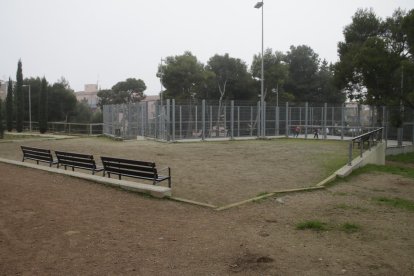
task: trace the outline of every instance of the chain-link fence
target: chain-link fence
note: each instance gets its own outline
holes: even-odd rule
[[[47,132],[52,133],[74,135],[102,135],[103,131],[103,123],[78,123],[56,122],[47,122],[47,128],[48,126]],[[28,131],[39,132],[39,123],[35,122],[23,121],[23,130]]]
[[[167,100],[161,105],[160,101],[133,103],[125,105],[104,105],[103,113],[104,125],[102,133],[121,137],[125,139],[135,139],[141,137],[151,138],[168,141],[173,141],[185,139],[204,139],[247,137],[260,137],[260,114],[261,107],[260,102],[256,103],[233,102],[213,103],[203,100],[199,102],[178,103],[174,100]],[[282,136],[299,136],[312,139],[316,134],[320,138],[329,138],[344,139],[348,137],[354,137],[378,127],[385,127],[384,139],[398,140],[413,144],[414,135],[413,131],[414,113],[411,109],[404,109],[404,120],[400,129],[393,127],[398,119],[398,112],[402,112],[400,107],[395,108],[377,107],[347,103],[343,105],[318,104],[298,104],[284,103],[280,106],[264,104],[265,137]]]

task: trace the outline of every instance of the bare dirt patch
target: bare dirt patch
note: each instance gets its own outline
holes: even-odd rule
[[[414,199],[414,180],[394,175],[374,173],[359,176],[324,190],[283,196],[245,205],[222,212],[166,200],[157,200],[107,187],[87,181],[16,166],[0,164],[0,275],[215,275],[413,275],[414,213],[409,211],[379,204],[371,199],[381,196]],[[327,231],[297,230],[295,225],[308,220],[320,220],[329,226]],[[346,222],[361,226],[357,232],[345,233],[339,226]]]
[[[56,150],[69,151],[93,154],[99,161],[99,156],[109,156],[148,161],[155,161],[160,168],[170,166],[172,170],[173,196],[197,201],[218,206],[226,205],[254,197],[261,193],[303,187],[308,187],[316,184],[342,165],[347,164],[347,142],[291,139],[213,142],[177,143],[171,144],[148,141],[136,141],[118,142],[102,138],[76,138],[62,140],[20,141],[13,143],[0,143],[0,157],[17,160],[21,160],[21,155],[20,145],[40,147]]]

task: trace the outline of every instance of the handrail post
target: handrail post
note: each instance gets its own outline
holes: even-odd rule
[[[351,166],[352,164],[352,157],[353,145],[353,141],[351,140],[349,144],[349,152],[348,165]]]
[[[368,140],[368,146],[370,152],[371,150],[371,136],[372,138],[371,134]]]

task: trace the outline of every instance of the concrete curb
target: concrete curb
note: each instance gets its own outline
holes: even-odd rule
[[[206,203],[199,202],[182,198],[174,197],[170,197],[169,199],[176,201],[190,204],[204,207],[213,208],[213,209],[217,208],[217,206]]]
[[[264,199],[275,196],[275,195],[282,194],[290,193],[303,192],[315,190],[323,189],[326,187],[306,187],[308,188],[303,188],[291,189],[283,190],[272,192],[259,196],[242,201],[219,207],[214,210],[218,211],[222,211],[225,210],[242,205],[247,203],[256,201]]]
[[[0,158],[0,162],[20,166],[35,169],[46,171],[51,173],[55,173],[78,178],[91,181],[97,183],[119,188],[129,191],[146,194],[150,195],[157,198],[169,198],[171,195],[171,188],[146,184],[138,183],[130,181],[121,180],[110,178],[106,178],[101,176],[71,171],[57,168],[44,166],[31,163],[12,160]]]

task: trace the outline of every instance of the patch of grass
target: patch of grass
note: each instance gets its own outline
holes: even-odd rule
[[[396,208],[404,209],[410,211],[414,211],[414,201],[410,200],[403,199],[399,198],[393,198],[381,197],[377,197],[379,198],[374,198],[374,202],[375,201],[381,204],[385,204]]]
[[[308,229],[316,231],[320,231],[327,230],[327,224],[317,220],[309,220],[311,221],[307,221],[299,223],[296,226],[297,229],[302,230],[306,230]]]
[[[387,155],[386,160],[391,161],[399,162],[404,163],[414,163],[414,152],[410,152],[412,153],[407,153],[396,155],[388,156]]]
[[[380,172],[392,174],[399,175],[410,178],[414,178],[414,169],[407,168],[395,166],[383,165],[376,165],[370,164],[365,166],[354,171],[351,175],[352,176],[356,176],[365,173],[376,172]]]
[[[265,191],[263,192],[262,192],[256,195],[256,197],[260,197],[268,194],[269,193]]]
[[[340,227],[341,230],[347,233],[354,233],[360,230],[361,227],[359,225],[352,223],[347,222],[343,224]]]

